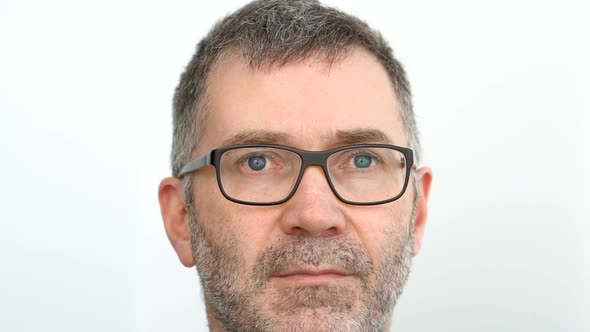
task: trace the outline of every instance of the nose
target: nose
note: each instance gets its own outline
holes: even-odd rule
[[[345,232],[347,222],[342,208],[344,204],[335,195],[332,191],[325,175],[321,167],[315,166],[309,166],[305,170],[302,178],[297,190],[290,200],[285,203],[285,207],[280,218],[281,228],[284,233],[291,235],[304,235],[315,237],[340,235]]]

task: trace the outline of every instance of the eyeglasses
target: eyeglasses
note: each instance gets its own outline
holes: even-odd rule
[[[408,148],[385,144],[359,144],[344,146],[324,151],[308,151],[286,146],[266,144],[234,145],[215,149],[185,165],[181,170],[179,178],[210,165],[215,166],[218,185],[224,197],[233,202],[250,205],[274,205],[283,203],[293,196],[303,176],[304,170],[309,166],[318,166],[322,168],[332,191],[344,203],[356,205],[375,205],[391,202],[401,197],[406,190],[413,165],[413,151]]]

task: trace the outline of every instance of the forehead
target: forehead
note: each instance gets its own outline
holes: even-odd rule
[[[362,141],[375,141],[406,145],[406,139],[400,117],[399,104],[391,82],[383,66],[369,53],[361,49],[355,49],[346,57],[330,65],[316,57],[274,68],[252,69],[246,62],[238,58],[224,61],[216,65],[209,75],[207,85],[208,113],[198,149],[200,153],[230,143],[241,143],[240,137],[261,138],[267,143],[285,144],[311,150],[328,148],[341,144],[355,143],[355,139]]]

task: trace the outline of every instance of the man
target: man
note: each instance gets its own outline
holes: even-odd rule
[[[412,257],[420,250],[427,214],[427,203],[431,180],[431,169],[417,166],[419,142],[412,109],[410,88],[403,69],[382,37],[360,20],[312,1],[270,1],[252,2],[219,22],[201,42],[181,78],[174,97],[173,177],[162,180],[159,190],[159,200],[167,234],[182,263],[188,267],[196,266],[201,279],[211,331],[387,331],[391,329],[392,311],[407,279]]]

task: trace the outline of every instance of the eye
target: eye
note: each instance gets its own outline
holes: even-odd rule
[[[247,161],[249,168],[255,171],[259,171],[264,169],[267,163],[267,161],[265,157],[261,156],[250,156]]]
[[[358,155],[354,157],[353,162],[355,167],[360,168],[366,168],[370,167],[373,161],[373,159],[371,156],[365,155]]]

